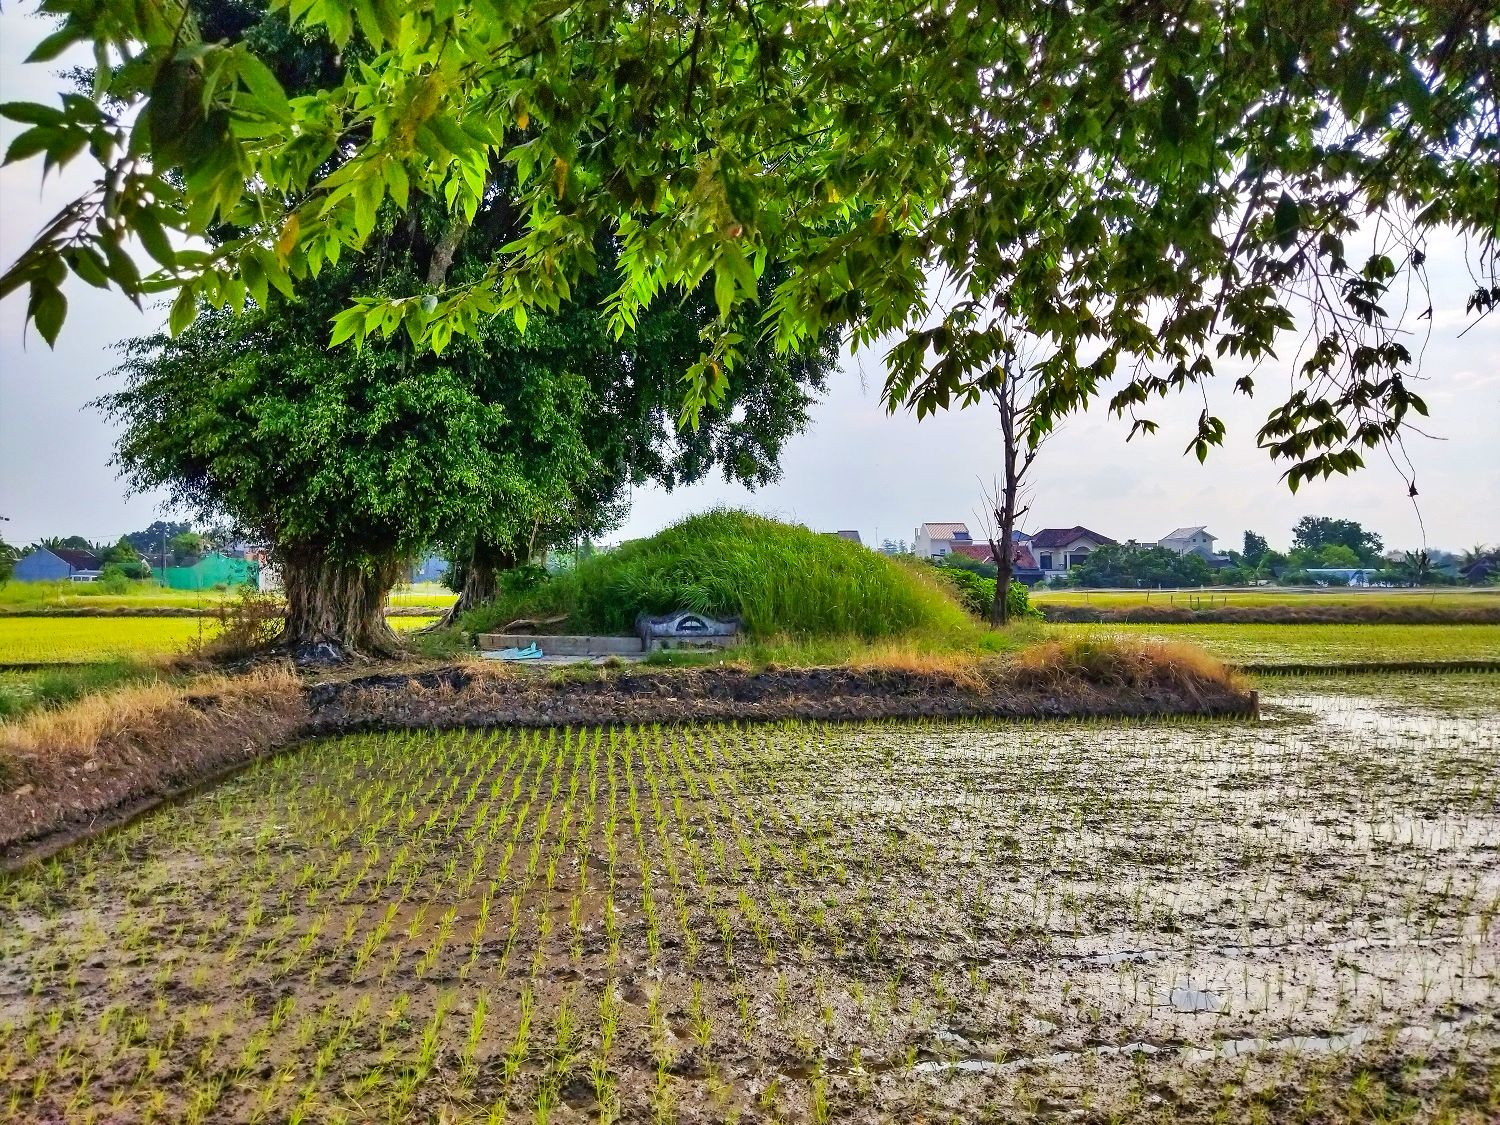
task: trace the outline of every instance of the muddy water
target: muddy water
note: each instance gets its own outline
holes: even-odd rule
[[[1364,1117],[1404,1104],[1484,1120],[1500,1045],[1500,677],[1271,683],[1260,722],[1103,725],[896,724],[371,736],[314,744],[0,886],[0,1112],[18,1120],[965,1120]]]

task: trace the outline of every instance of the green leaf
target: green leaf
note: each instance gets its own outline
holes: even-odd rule
[[[36,126],[17,135],[7,150],[4,163],[8,165],[42,152],[48,152],[59,146],[70,137],[67,132],[58,128],[47,126]]]
[[[245,51],[237,60],[239,74],[246,87],[254,96],[258,106],[275,119],[290,121],[290,115],[284,90],[270,68],[256,56]]]
[[[109,282],[105,263],[101,256],[91,246],[77,246],[67,252],[67,260],[74,273],[87,283],[98,288],[109,288]]]
[[[179,292],[172,305],[169,318],[169,331],[174,337],[179,335],[194,322],[197,314],[197,306],[195,297],[191,287],[185,286]]]
[[[29,314],[39,332],[50,347],[54,345],[66,316],[67,302],[61,291],[51,284],[33,281]]]
[[[246,255],[241,262],[240,276],[250,295],[259,307],[265,308],[267,303],[268,287],[266,275],[261,263],[255,255]]]
[[[66,119],[64,113],[59,109],[41,104],[25,102],[9,102],[0,105],[0,116],[19,122],[32,125],[63,125]]]
[[[333,330],[329,346],[335,347],[354,337],[356,332],[360,330],[364,316],[363,310],[356,306],[342,311],[333,318]]]
[[[176,257],[165,230],[157,218],[150,206],[142,206],[136,213],[134,217],[136,232],[148,254],[166,269],[174,269],[176,265]]]
[[[1300,207],[1296,200],[1284,192],[1280,197],[1276,206],[1273,220],[1276,239],[1282,249],[1289,249],[1295,241],[1300,227],[1301,217]]]
[[[715,272],[714,294],[720,319],[728,319],[736,295],[736,288],[733,274],[730,269],[721,264]]]
[[[26,59],[27,63],[47,62],[57,58],[76,42],[86,41],[87,37],[81,34],[77,28],[67,26],[47,36],[37,45]]]

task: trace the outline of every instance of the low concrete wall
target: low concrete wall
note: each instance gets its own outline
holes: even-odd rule
[[[643,652],[642,641],[637,637],[577,635],[478,634],[476,638],[478,648],[483,651],[496,651],[508,648],[522,648],[535,643],[546,656],[639,655]]]
[[[740,639],[738,633],[724,635],[699,635],[687,637],[652,637],[647,651],[673,650],[694,651],[704,651],[730,648],[738,644]]]

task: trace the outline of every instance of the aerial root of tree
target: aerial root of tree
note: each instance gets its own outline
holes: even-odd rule
[[[462,578],[457,599],[433,628],[455,627],[462,615],[472,609],[497,599],[500,591],[499,574],[522,564],[526,560],[520,553],[508,550],[497,550],[477,544],[467,559],[457,565]]]
[[[402,652],[402,644],[386,622],[384,611],[386,595],[399,577],[400,563],[393,561],[363,567],[318,556],[303,556],[291,551],[280,561],[287,608],[286,625],[276,645],[301,664],[334,662],[363,657],[394,657]]]

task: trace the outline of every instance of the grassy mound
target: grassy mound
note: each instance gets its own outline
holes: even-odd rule
[[[473,632],[493,631],[516,619],[568,615],[559,632],[629,634],[639,613],[659,614],[683,609],[718,616],[738,615],[749,635],[887,637],[925,631],[972,631],[976,626],[939,578],[848,541],[740,511],[718,510],[685,519],[646,539],[634,541],[583,562],[572,571],[556,576],[529,590],[508,594],[464,617],[464,627]]]

